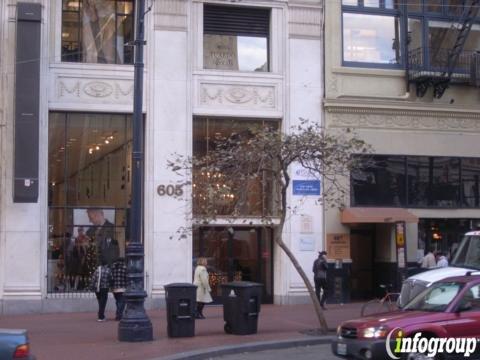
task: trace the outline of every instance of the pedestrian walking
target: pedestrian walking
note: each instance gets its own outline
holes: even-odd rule
[[[106,262],[102,262],[102,264],[96,268],[91,279],[91,288],[95,293],[97,299],[98,305],[98,316],[97,321],[102,322],[106,320],[105,315],[105,309],[107,304],[109,288],[110,288],[112,280],[110,267],[108,266]]]
[[[202,257],[197,259],[197,265],[195,269],[194,276],[193,284],[197,286],[196,295],[197,306],[196,319],[205,319],[205,316],[203,314],[203,309],[206,303],[210,303],[213,301],[210,294],[211,290],[209,283],[209,277],[207,269],[207,259]]]
[[[127,285],[127,271],[124,258],[118,258],[112,265],[111,269],[112,277],[112,291],[115,299],[116,305],[116,313],[115,320],[118,321],[122,318],[125,307],[124,293],[126,289]]]
[[[314,262],[312,270],[314,274],[315,292],[318,299],[323,310],[326,310],[325,305],[326,298],[327,292],[327,279],[328,265],[326,255],[327,257],[327,251],[320,251],[318,258]],[[320,292],[323,294],[320,297]]]

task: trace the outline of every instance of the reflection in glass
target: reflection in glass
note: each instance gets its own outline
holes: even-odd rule
[[[133,39],[133,1],[99,0],[64,0],[62,16],[62,61],[119,64],[132,62],[132,47],[125,44]]]
[[[348,13],[343,13],[343,51],[344,61],[355,62],[362,62],[382,64],[400,64],[399,33],[399,19],[392,16],[384,16],[360,14]]]
[[[405,158],[400,156],[387,156],[379,155],[372,157],[371,161],[362,169],[352,173],[351,181],[353,194],[351,199],[352,205],[357,206],[373,205],[378,206],[403,206],[406,204],[405,191]]]
[[[461,159],[461,164],[462,186],[461,184],[463,206],[471,208],[476,208],[480,207],[480,159],[471,158],[471,159]]]
[[[435,13],[441,13],[442,11],[442,0],[425,0],[426,11],[428,12]]]
[[[422,21],[418,19],[414,18],[408,18],[408,40],[409,62],[409,66],[415,70],[415,67],[419,67],[423,66],[424,62],[423,40],[422,37],[423,33],[422,26]]]
[[[364,6],[367,7],[372,7],[379,8],[380,6],[380,0],[364,0]]]
[[[385,0],[385,8],[388,9],[398,9],[399,7],[399,5],[398,1],[400,0]]]
[[[449,15],[460,16],[462,15],[465,7],[465,0],[447,0],[447,12]]]
[[[428,198],[429,178],[429,157],[424,157],[417,156],[413,157],[407,157],[407,167],[408,189],[408,202],[409,206],[426,207],[429,203]]]
[[[49,121],[49,171],[48,175],[49,197],[49,233],[48,292],[87,291],[91,274],[102,258],[110,263],[124,254],[127,229],[127,221],[130,198],[131,140],[131,116],[113,114],[51,113]]]
[[[453,207],[457,206],[458,202],[459,181],[460,173],[459,158],[439,157],[435,157],[431,158],[432,174],[430,189],[430,195],[431,205],[435,207]]]
[[[222,35],[204,34],[204,68],[209,69],[229,70],[252,71],[257,71],[264,72],[269,71],[268,66],[268,43],[266,37],[252,37],[229,35]]]
[[[419,13],[417,12],[422,12],[422,2],[420,1],[414,0],[410,0],[408,1],[407,2],[407,11],[410,12],[414,12]]]
[[[203,171],[199,168],[195,168],[193,174],[193,214],[210,214],[214,211],[219,215],[229,215],[234,212],[241,216],[258,216],[273,215],[275,206],[274,192],[272,178],[266,173],[258,178],[249,180],[247,189],[243,188],[244,183],[240,183],[222,173],[212,173]],[[193,123],[193,155],[199,160],[217,147],[216,139],[228,138],[235,133],[246,137],[251,136],[250,128],[270,124],[276,128],[276,122],[272,121],[243,120],[214,118],[196,118]]]

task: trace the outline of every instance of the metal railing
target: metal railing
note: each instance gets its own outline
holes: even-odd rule
[[[437,82],[447,79],[448,65],[448,59],[452,50],[445,48],[420,47],[415,49],[409,50],[408,55],[408,71],[409,81],[417,82],[420,81],[428,81]],[[468,84],[472,82],[472,64],[477,61],[478,52],[465,50],[460,53],[460,54],[450,80],[453,83]]]

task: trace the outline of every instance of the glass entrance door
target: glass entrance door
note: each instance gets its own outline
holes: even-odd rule
[[[194,266],[196,258],[201,257],[207,258],[210,284],[212,291],[212,296],[215,302],[220,302],[222,284],[232,281],[251,281],[263,284],[263,303],[273,303],[272,240],[272,229],[261,227],[202,227],[197,229],[194,234]]]

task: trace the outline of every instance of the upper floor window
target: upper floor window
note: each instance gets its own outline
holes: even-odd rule
[[[269,72],[269,58],[268,54],[270,25],[270,10],[261,8],[208,5],[204,5],[203,67],[207,69],[253,71]]]
[[[127,44],[133,40],[134,30],[133,12],[134,8],[134,0],[63,0],[62,7],[62,31],[61,35],[62,53],[62,61],[75,62],[121,64],[129,64],[133,62],[133,47]]]
[[[387,67],[398,67],[401,63],[400,40],[401,28],[397,0],[343,0],[343,62],[348,65],[363,64],[370,64],[374,66]]]

